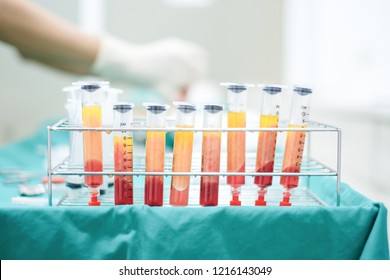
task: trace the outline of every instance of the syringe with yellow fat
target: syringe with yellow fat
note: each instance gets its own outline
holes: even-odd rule
[[[228,128],[242,128],[243,131],[229,131],[227,138],[227,171],[234,173],[245,173],[246,146],[246,134],[245,130],[246,126],[247,94],[248,87],[252,87],[254,85],[247,84],[225,83],[220,84],[227,87],[227,99],[228,121]],[[227,177],[227,182],[231,187],[232,199],[230,202],[230,206],[240,206],[241,204],[240,198],[241,186],[245,184],[245,176],[243,176],[237,175],[231,175]]]
[[[306,131],[288,131],[286,141],[282,168],[282,172],[300,173],[302,161],[306,135]],[[312,93],[312,88],[294,86],[293,91],[293,96],[289,123],[288,128],[306,128],[309,118],[309,107],[310,97]],[[291,206],[290,198],[291,196],[291,189],[296,188],[299,182],[299,176],[281,176],[280,184],[284,187],[283,198],[279,206]]]
[[[202,141],[202,163],[201,172],[220,172],[221,135],[222,119],[223,106],[216,104],[204,104],[203,127],[209,129],[215,129],[215,131],[204,131]],[[219,176],[201,176],[200,193],[200,205],[205,206],[218,206],[219,188]]]
[[[101,107],[102,93],[104,89],[108,88],[108,82],[77,82],[73,85],[79,86],[82,91],[82,119],[84,128],[102,128],[102,109]],[[103,172],[102,133],[101,131],[88,130],[83,132],[84,160],[84,172]],[[100,194],[100,187],[103,182],[103,175],[86,175],[84,178],[84,183],[88,188],[89,186],[90,198],[88,205],[93,206],[99,206],[100,203],[98,198]]]
[[[147,111],[146,121],[148,128],[161,128],[161,130],[151,130],[146,132],[146,164],[145,168],[146,172],[164,172],[165,147],[166,127],[166,110],[170,107],[167,105],[152,103],[143,103]],[[163,206],[164,175],[147,175],[145,178],[145,184],[144,201],[146,205],[153,206]]]
[[[122,103],[113,104],[114,120],[114,128],[121,128],[125,130],[121,131],[116,131],[114,138],[114,172],[133,172],[133,136],[131,131],[125,129],[131,128],[132,122],[132,110],[134,105],[130,103]],[[116,175],[114,182],[114,201],[115,205],[129,204],[133,204],[133,175]]]
[[[173,158],[172,169],[173,172],[190,172],[191,170],[194,131],[175,131],[174,138]],[[187,206],[188,204],[190,181],[190,176],[172,176],[170,192],[170,205],[175,206]],[[194,128],[196,107],[190,103],[184,102],[174,102],[174,104],[177,108],[176,113],[176,128],[187,128],[189,129]]]
[[[279,121],[279,115],[281,100],[282,87],[277,85],[261,85],[262,97],[262,108],[260,118],[260,128],[277,128]],[[256,162],[256,172],[260,173],[265,172],[273,172],[277,137],[277,131],[260,131],[258,135],[257,155]],[[273,177],[271,176],[255,176],[254,182],[258,187],[258,197],[254,204],[257,206],[266,206],[265,195],[268,187],[272,185]]]

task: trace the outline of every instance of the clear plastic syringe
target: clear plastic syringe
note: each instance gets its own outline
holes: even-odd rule
[[[80,86],[69,86],[62,89],[67,93],[67,101],[65,105],[65,108],[68,114],[68,123],[73,126],[82,126],[82,97],[80,89]],[[69,158],[69,165],[72,169],[77,166],[83,165],[83,135],[76,131],[70,131]],[[71,195],[74,196],[77,194],[82,187],[83,183],[83,178],[77,175],[71,175],[66,177],[66,185],[69,189]]]
[[[260,118],[260,128],[277,128],[279,120],[279,112],[280,108],[282,87],[277,85],[260,85],[262,93],[262,108]],[[256,172],[260,173],[265,172],[273,172],[274,168],[274,161],[277,135],[277,131],[260,131],[258,135],[258,140],[256,164]],[[265,196],[268,186],[272,185],[273,177],[271,176],[255,176],[254,182],[258,187],[258,198],[255,202],[255,206],[266,206]]]
[[[173,161],[172,166],[172,172],[191,172],[192,152],[194,135],[194,131],[176,131],[174,135]],[[170,205],[177,206],[184,206],[188,205],[189,190],[190,180],[190,176],[172,176],[170,192]],[[174,104],[177,108],[176,113],[176,128],[194,128],[196,107],[190,103],[184,102],[174,102]]]
[[[114,171],[119,172],[133,172],[133,136],[131,131],[117,131],[114,135]],[[115,194],[114,199],[115,205],[129,204],[133,204],[133,176],[129,176],[115,175],[114,188]],[[134,104],[128,103],[118,103],[113,105],[113,120],[114,118],[113,127],[116,128],[122,128],[127,129],[131,127],[133,115],[133,108]]]
[[[108,88],[109,82],[78,82],[73,85],[79,85],[82,91],[82,115],[83,127],[88,128],[102,128],[102,110],[101,105],[102,93],[104,89]],[[84,158],[84,172],[103,172],[102,133],[101,131],[84,131],[83,134]],[[98,198],[100,194],[100,190],[99,188],[103,182],[103,175],[86,175],[84,178],[84,184],[90,188],[90,197],[89,206],[99,206],[100,204]]]
[[[146,136],[146,166],[145,168],[146,172],[163,172],[164,170],[165,147],[166,133],[164,130],[160,131],[156,131],[147,131]],[[163,206],[163,199],[164,177],[159,175],[149,175],[145,177],[145,187],[144,200],[145,204],[152,206]],[[143,103],[147,111],[146,121],[149,128],[160,128],[164,129],[166,126],[166,110],[170,107],[166,105],[151,103]]]
[[[204,105],[203,124],[203,128],[215,128],[217,131],[207,131],[203,132],[202,145],[202,172],[220,172],[221,137],[222,119],[223,106],[215,104]],[[200,186],[200,206],[218,206],[219,182],[219,176],[202,176]]]
[[[299,173],[300,171],[306,136],[306,131],[288,131],[286,141],[282,168],[282,172],[292,172]],[[310,97],[312,93],[312,88],[294,86],[293,90],[293,94],[291,108],[290,119],[288,127],[291,128],[306,128],[309,117],[309,107]],[[279,206],[291,206],[290,199],[291,193],[291,189],[298,186],[299,176],[281,176],[280,184],[284,187],[283,198]]]
[[[103,127],[113,127],[114,116],[113,105],[114,104],[118,103],[118,99],[119,95],[123,93],[123,90],[111,87],[104,91],[102,99],[102,123]],[[102,135],[103,147],[103,166],[114,166],[114,134],[110,130],[106,130]],[[110,176],[103,176],[103,183],[101,187],[101,194],[107,192],[108,188],[114,185],[114,177]]]
[[[228,121],[228,128],[246,128],[247,95],[247,89],[253,85],[246,84],[226,83],[221,83],[221,85],[227,87],[227,99]],[[228,131],[227,163],[227,172],[237,172],[241,173],[245,172],[246,144],[246,131]],[[241,202],[239,198],[242,184],[245,184],[245,176],[227,176],[227,183],[231,186],[232,198],[229,205],[236,206],[240,206]]]

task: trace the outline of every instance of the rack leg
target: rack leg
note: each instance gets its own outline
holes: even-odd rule
[[[52,169],[51,162],[51,128],[49,125],[47,128],[47,165],[48,189],[48,205],[51,206],[52,206],[52,176],[51,167]]]
[[[311,133],[309,132],[307,132],[307,163],[310,167],[310,160],[312,155],[311,154],[311,139],[312,141]],[[307,185],[307,189],[310,189],[310,176],[307,176],[306,179]]]
[[[342,138],[342,134],[341,129],[338,129],[337,152],[337,206],[340,206],[340,193],[341,175],[341,152]]]

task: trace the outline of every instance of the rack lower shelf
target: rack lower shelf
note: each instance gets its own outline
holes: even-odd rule
[[[328,206],[323,201],[311,192],[309,188],[301,186],[293,190],[291,201],[293,206]],[[90,199],[87,187],[74,190],[71,190],[59,201],[58,206],[87,206]],[[241,189],[241,198],[242,206],[253,206],[257,195],[257,187],[254,185],[244,185]],[[267,202],[267,206],[278,206],[282,198],[282,188],[278,186],[272,186],[268,188],[266,198]],[[223,206],[230,206],[229,202],[231,198],[230,186],[226,185],[220,185],[219,200],[218,207]],[[105,193],[100,195],[99,199],[101,203],[101,206],[114,206],[114,187],[108,187],[105,191]],[[191,185],[190,187],[189,202],[188,207],[199,207],[199,185]],[[133,205],[144,205],[143,189],[143,185],[135,185],[133,190],[134,192],[134,201]],[[169,204],[169,187],[166,186],[164,192],[164,207],[171,207]]]

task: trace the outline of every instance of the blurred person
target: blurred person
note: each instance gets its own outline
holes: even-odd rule
[[[190,85],[201,77],[205,73],[207,63],[206,54],[203,48],[193,43],[177,38],[169,38],[145,44],[134,44],[109,35],[96,36],[84,33],[78,27],[26,0],[0,0],[0,40],[16,47],[22,57],[39,62],[54,68],[81,75],[96,75],[113,82],[118,81],[133,85],[159,88],[180,94],[177,99],[185,99],[186,93]]]

